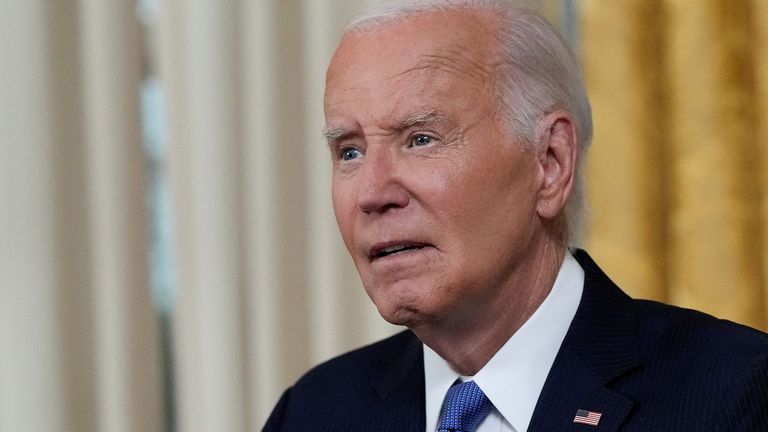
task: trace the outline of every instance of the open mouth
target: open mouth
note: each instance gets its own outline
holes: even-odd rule
[[[430,245],[419,243],[398,243],[394,244],[385,245],[374,247],[369,255],[371,261],[393,255],[402,254],[421,249]]]

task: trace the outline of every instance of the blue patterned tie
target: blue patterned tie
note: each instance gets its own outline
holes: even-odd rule
[[[474,432],[482,421],[490,412],[492,405],[490,401],[474,381],[468,381],[463,383],[453,385],[447,392],[443,405],[443,412],[438,431],[441,432]]]

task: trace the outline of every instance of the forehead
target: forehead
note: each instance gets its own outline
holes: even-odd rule
[[[338,103],[354,98],[367,97],[379,98],[386,95],[370,92],[390,92],[423,90],[424,86],[434,87],[459,82],[487,89],[491,88],[495,68],[498,62],[497,47],[494,36],[495,24],[493,17],[486,13],[471,11],[452,11],[421,13],[387,24],[348,33],[343,38],[330,64],[326,81],[326,114]]]

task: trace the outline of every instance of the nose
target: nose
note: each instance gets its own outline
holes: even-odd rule
[[[397,163],[395,155],[386,148],[378,149],[369,148],[359,174],[358,207],[365,214],[382,214],[393,209],[406,207],[410,201],[410,196],[403,183],[404,179]]]

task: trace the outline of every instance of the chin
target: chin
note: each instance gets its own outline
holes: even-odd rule
[[[404,309],[399,309],[392,313],[383,313],[380,311],[382,318],[391,324],[411,328],[419,326],[425,322],[424,318],[419,315],[417,311],[415,311]]]
[[[432,316],[426,313],[416,305],[399,302],[392,303],[384,301],[374,302],[376,304],[378,311],[382,318],[391,324],[403,326],[410,328],[418,327],[430,321]]]
[[[376,285],[372,284],[366,287],[367,292],[383,319],[392,324],[405,326],[411,328],[417,327],[432,321],[439,315],[438,310],[444,305],[434,302],[435,293],[428,289],[424,289],[424,284],[415,283],[411,281],[401,281],[395,284],[383,285]]]

